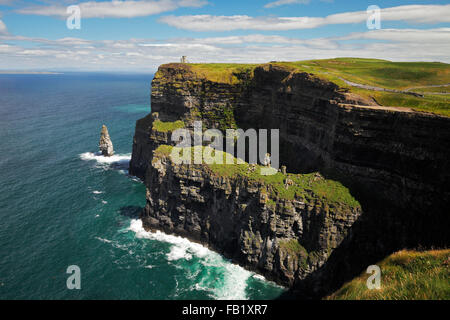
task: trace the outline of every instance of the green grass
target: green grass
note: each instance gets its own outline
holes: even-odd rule
[[[380,104],[384,106],[389,106],[410,108],[417,111],[430,112],[446,116],[450,116],[450,96],[427,94],[422,98],[398,93],[381,92],[371,91],[358,89],[354,88],[353,92],[360,94],[361,96],[372,97]]]
[[[208,166],[217,174],[223,176],[237,176],[246,177],[254,181],[260,182],[270,186],[269,190],[271,197],[291,200],[301,198],[306,200],[310,200],[314,198],[326,199],[328,203],[344,203],[352,207],[360,207],[359,203],[350,193],[348,189],[339,182],[329,179],[317,178],[316,173],[304,174],[289,174],[283,175],[280,171],[273,175],[261,175],[260,169],[263,167],[258,165],[255,171],[249,173],[249,164],[213,164]],[[286,188],[285,181],[288,177],[294,184]]]
[[[163,157],[167,157],[170,156],[173,147],[168,145],[160,145],[154,152],[154,156],[157,158]]]
[[[427,94],[423,97],[417,97],[407,94],[375,91],[353,87],[345,83],[341,78],[357,83],[367,85],[389,89],[402,90],[410,89],[414,92],[422,92],[414,88],[422,86],[450,84],[450,65],[443,63],[413,62],[392,62],[384,60],[347,58],[292,62],[281,62],[277,64],[303,72],[313,73],[319,77],[334,82],[342,88],[366,98],[373,98],[381,105],[385,106],[410,108],[417,111],[430,112],[450,117],[450,96]],[[424,88],[426,92],[432,93],[431,88]]]
[[[280,248],[281,248],[288,252],[289,254],[298,256],[303,254],[306,258],[308,255],[306,249],[302,246],[300,244],[297,240],[293,239],[288,240],[280,241]]]
[[[430,112],[443,115],[450,116],[450,97],[443,95],[433,95],[432,92],[441,92],[445,89],[447,93],[449,88],[431,88],[413,89],[431,85],[441,85],[450,83],[450,64],[435,62],[393,62],[385,60],[350,58],[338,58],[336,59],[312,60],[292,62],[276,62],[271,64],[282,67],[295,72],[304,72],[311,73],[318,77],[335,83],[345,90],[358,94],[366,98],[373,98],[380,104],[384,106],[412,108],[417,111]],[[202,78],[215,82],[234,84],[243,82],[242,74],[247,74],[246,82],[252,78],[254,69],[262,65],[254,64],[213,64],[187,64],[188,68]],[[406,94],[382,92],[357,88],[347,85],[341,78],[357,83],[390,89],[403,90],[413,88],[412,91],[429,93],[422,98]]]
[[[215,152],[219,152],[223,160],[223,164],[209,164],[207,165],[213,174],[226,177],[236,177],[245,178],[251,181],[261,183],[267,187],[269,198],[269,205],[275,205],[276,199],[294,200],[292,199],[306,200],[319,199],[330,206],[331,211],[333,205],[339,206],[342,204],[352,208],[360,208],[359,202],[352,196],[347,188],[337,181],[322,178],[317,173],[303,174],[291,174],[283,175],[280,171],[273,175],[263,175],[261,169],[266,168],[257,164],[254,171],[250,170],[250,166],[247,162],[238,163],[236,158],[229,154],[220,151],[213,151],[213,157]],[[172,150],[170,146],[159,146],[155,153],[156,154],[167,156]],[[286,189],[284,181],[288,178],[292,180],[293,184]],[[187,148],[187,152],[191,152],[191,159],[193,159],[193,148]],[[228,163],[225,157],[229,157]]]
[[[335,75],[354,82],[369,85],[392,89],[404,90],[413,87],[450,83],[450,64],[431,62],[393,62],[385,60],[348,58],[338,58],[336,59],[315,60],[294,62],[281,62],[280,64],[293,67],[300,70],[320,74],[324,77]]]
[[[207,111],[200,112],[200,114],[203,119],[207,119],[214,122],[218,124],[218,129],[224,131],[227,129],[237,129],[237,126],[232,105],[227,103],[226,105],[220,108],[218,107],[211,109]]]
[[[247,74],[251,77],[253,71],[258,64],[232,64],[212,63],[209,64],[188,64],[192,71],[201,77],[209,80],[215,82],[221,83],[234,84],[238,83],[243,79],[239,78],[241,74]]]
[[[184,128],[185,126],[184,122],[180,120],[173,122],[164,122],[159,120],[155,120],[153,123],[153,125],[152,129],[157,131],[160,132],[171,132],[177,129]]]
[[[336,300],[418,300],[441,299],[446,300],[450,299],[450,249],[445,250],[435,250],[422,252],[405,250],[392,254],[377,264],[381,269],[381,289],[377,289],[369,290],[366,284],[369,274],[363,273],[358,277],[347,283],[341,289],[325,299]]]
[[[445,85],[447,86],[433,87],[421,87],[415,88],[411,91],[422,93],[445,93],[450,94],[450,85]]]

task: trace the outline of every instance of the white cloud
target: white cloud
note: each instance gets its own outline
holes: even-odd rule
[[[14,52],[18,49],[16,47],[9,45],[4,44],[0,44],[0,55],[3,54],[7,53],[9,54]]]
[[[304,40],[291,38],[276,35],[272,35],[250,34],[252,35],[235,36],[219,37],[215,37],[196,39],[184,39],[180,41],[193,41],[197,43],[222,44],[220,45],[230,45],[254,43],[273,43],[284,44],[288,43],[290,44],[297,43],[304,43]]]
[[[161,18],[160,21],[174,27],[181,29],[193,31],[229,31],[242,29],[247,30],[281,30],[302,29],[310,27],[311,28],[307,17],[289,18],[279,18],[265,17],[257,18],[244,15],[224,16],[200,15],[193,15],[189,16],[166,16]]]
[[[375,30],[368,32],[353,33],[347,36],[337,38],[337,40],[360,40],[364,39],[377,40],[385,40],[393,42],[398,42],[400,43],[405,42],[416,43],[418,44],[423,43],[427,44],[434,43],[438,44],[441,43],[449,43],[450,37],[450,28],[438,28],[434,29],[423,30],[419,29],[385,29]]]
[[[167,48],[172,49],[173,52],[179,52],[177,53],[183,54],[187,51],[196,50],[203,50],[212,52],[214,51],[218,51],[218,48],[212,45],[201,44],[195,43],[143,43],[145,44],[140,44],[141,47],[156,48]]]
[[[450,42],[445,40],[450,37],[450,28],[436,28],[427,30],[415,29],[395,29],[377,30],[350,34],[344,37],[304,39],[262,34],[200,38],[176,38],[163,41],[152,39],[104,40],[89,40],[74,38],[65,38],[54,40],[8,35],[0,36],[0,69],[33,69],[66,70],[78,69],[85,70],[140,71],[152,72],[162,63],[177,62],[182,55],[187,55],[190,62],[224,62],[261,63],[273,60],[295,61],[299,60],[354,56],[366,58],[379,58],[397,61],[440,61],[450,63]]]
[[[293,4],[307,4],[311,1],[309,0],[280,0],[272,2],[271,2],[265,5],[264,7],[267,8],[271,8],[280,6],[284,5]]]
[[[357,11],[330,15],[325,17],[252,17],[245,15],[223,16],[201,15],[175,16],[166,16],[161,18],[160,21],[169,25],[182,29],[194,31],[227,31],[244,29],[247,30],[270,30],[274,31],[304,29],[310,29],[328,25],[343,24],[362,23],[366,21],[368,17],[366,11]],[[400,21],[416,23],[437,23],[450,22],[450,4],[446,5],[410,5],[387,8],[381,10],[381,17],[382,21]]]
[[[139,17],[153,15],[174,10],[181,7],[200,7],[206,5],[208,1],[202,0],[166,0],[144,1],[137,1],[131,0],[127,1],[117,0],[102,2],[93,1],[83,2],[78,4],[81,10],[81,14],[82,18],[126,18]],[[16,10],[18,13],[31,15],[52,16],[63,18],[69,17],[66,11],[67,6],[60,5],[38,6],[31,6]]]

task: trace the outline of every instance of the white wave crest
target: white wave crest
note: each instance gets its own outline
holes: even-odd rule
[[[192,242],[187,239],[181,237],[165,234],[159,231],[155,232],[149,232],[144,229],[141,220],[137,219],[132,219],[130,225],[129,230],[133,231],[137,238],[156,240],[172,244],[170,251],[166,256],[169,261],[174,261],[182,259],[189,260],[194,256],[200,259],[200,263],[221,273],[220,279],[211,279],[210,275],[203,277],[195,284],[194,289],[207,291],[211,292],[214,298],[228,300],[241,300],[248,299],[246,292],[247,285],[247,281],[254,273],[248,271],[243,268],[228,261],[218,254],[199,244]],[[187,277],[196,279],[196,273]]]
[[[98,164],[103,165],[109,165],[121,167],[128,167],[129,163],[131,159],[131,154],[117,154],[110,157],[106,157],[101,154],[100,152],[94,153],[90,152],[86,152],[79,155],[82,160],[87,161],[91,161],[95,160]]]
[[[167,255],[168,260],[171,261],[177,260],[183,258],[187,260],[191,259],[194,254],[197,257],[201,258],[207,255],[211,251],[205,247],[199,244],[192,242],[187,239],[180,237],[166,234],[159,231],[154,232],[148,232],[144,229],[142,225],[142,221],[138,219],[132,219],[130,226],[130,230],[136,233],[136,237],[143,238],[165,242],[169,243],[173,245],[170,252]]]
[[[104,238],[99,237],[95,237],[96,239],[102,242],[107,243],[112,243],[112,241]]]
[[[254,274],[253,277],[254,278],[258,280],[265,281],[266,280],[263,276],[258,274]]]

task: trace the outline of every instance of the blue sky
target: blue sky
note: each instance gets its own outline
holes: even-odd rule
[[[67,1],[44,0],[40,1],[0,0],[0,69],[153,71],[162,63],[177,61],[181,55],[187,55],[191,62],[265,62],[271,60],[297,60],[346,56],[382,58],[398,61],[437,61],[450,62],[450,4],[446,1],[411,1],[301,0],[263,0],[259,1],[183,0]],[[78,5],[81,10],[81,30],[69,30],[66,25],[67,14],[66,9],[68,5]],[[381,29],[369,30],[366,24],[367,16],[366,10],[369,5],[377,5],[381,10]]]

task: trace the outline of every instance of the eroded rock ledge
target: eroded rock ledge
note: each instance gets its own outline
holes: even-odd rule
[[[246,267],[255,270],[308,296],[320,297],[362,271],[369,264],[398,249],[417,246],[448,246],[448,212],[450,193],[450,118],[377,105],[374,101],[349,93],[333,83],[304,72],[297,72],[269,64],[235,72],[227,80],[211,78],[195,71],[187,64],[169,64],[160,67],[152,83],[152,114],[137,121],[130,172],[144,180],[147,187],[147,204],[142,217],[146,227],[182,235],[203,243],[231,258]],[[263,202],[261,196],[271,188],[270,183],[259,184],[241,175],[224,177],[203,166],[181,167],[173,164],[163,152],[154,152],[163,145],[170,145],[171,130],[181,124],[190,129],[194,120],[203,120],[205,127],[222,129],[231,128],[280,128],[280,159],[290,172],[307,173],[318,171],[326,178],[341,181],[347,187],[339,190],[358,200],[361,206],[349,205],[349,201],[333,202],[333,191],[321,197],[311,191],[309,198],[295,196],[287,200],[276,193]]]
[[[283,285],[291,286],[322,266],[333,250],[348,236],[350,228],[362,212],[359,204],[340,183],[326,180],[318,174],[300,175],[278,173],[273,176],[261,176],[258,169],[247,164],[235,165],[178,165],[173,163],[169,154],[170,147],[163,145],[155,150],[151,164],[147,170],[145,180],[148,187],[147,202],[142,218],[146,229],[156,229],[183,236],[206,245],[245,267],[259,272]],[[288,188],[284,184],[287,178],[294,182]]]

